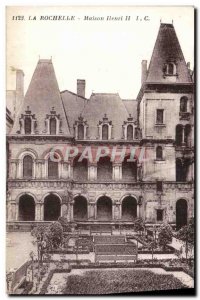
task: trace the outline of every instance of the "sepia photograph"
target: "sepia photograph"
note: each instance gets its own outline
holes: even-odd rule
[[[6,238],[6,291],[8,295],[156,295],[195,295],[195,98],[195,8],[191,6],[6,6],[6,15]]]

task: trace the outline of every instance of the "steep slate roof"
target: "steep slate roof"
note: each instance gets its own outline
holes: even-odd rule
[[[89,127],[88,130],[88,134],[91,139],[96,139],[98,135],[98,130],[97,126],[106,114],[108,121],[112,121],[113,129],[113,134],[114,139],[122,139],[122,126],[127,119],[129,114],[128,113],[119,95],[110,93],[92,93],[90,99],[84,109],[82,115],[87,121]]]
[[[43,132],[45,129],[45,122],[46,114],[50,114],[53,106],[57,114],[59,114],[62,122],[62,135],[70,135],[69,129],[66,116],[64,110],[57,81],[55,74],[53,65],[51,60],[47,59],[40,59],[37,65],[32,78],[25,97],[24,102],[19,110],[19,113],[16,119],[13,129],[11,133],[14,134],[20,129],[19,124],[19,118],[21,114],[24,114],[28,105],[32,115],[34,113],[37,120],[37,126],[38,134],[44,134]]]
[[[175,60],[177,64],[177,70],[178,76],[175,83],[191,83],[191,79],[190,74],[185,61],[175,30],[173,24],[160,24],[160,28],[158,34],[151,59],[148,71],[148,74],[146,82],[151,82],[168,83],[167,78],[163,78],[163,65],[169,60]]]
[[[73,134],[73,128],[75,121],[77,121],[85,106],[89,100],[67,90],[66,90],[62,92],[61,93],[61,97],[65,110],[67,116],[71,134]]]
[[[133,118],[135,122],[137,119],[137,102],[136,100],[126,99],[122,99],[123,104],[124,104],[126,109],[129,115],[130,113]]]

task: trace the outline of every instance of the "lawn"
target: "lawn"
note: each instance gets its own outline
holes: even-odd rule
[[[165,290],[179,289],[186,288],[180,281],[171,274],[167,275],[163,274],[156,274],[153,272],[145,270],[105,270],[99,271],[95,270],[93,271],[89,271],[82,275],[70,275],[67,280],[65,287],[63,289],[62,294],[80,294],[84,295],[105,294],[121,293],[134,292],[148,291]]]

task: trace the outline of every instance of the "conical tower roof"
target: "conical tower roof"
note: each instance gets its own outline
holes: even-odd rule
[[[173,24],[160,24],[160,27],[156,41],[152,55],[148,71],[146,82],[149,83],[167,83],[171,82],[170,78],[163,76],[163,69],[165,64],[170,62],[174,62],[176,66],[176,74],[177,74],[176,78],[175,83],[190,83],[192,82],[191,78],[190,73],[186,64],[181,47],[176,34]]]
[[[70,135],[67,119],[63,106],[57,81],[55,74],[53,65],[51,60],[47,59],[40,59],[38,62],[29,86],[23,103],[16,118],[12,133],[15,134],[20,130],[19,119],[22,113],[23,115],[27,109],[31,111],[31,114],[34,114],[37,121],[37,130],[38,134],[45,134],[45,123],[46,115],[50,113],[51,110],[55,111],[56,115],[60,115],[62,135]]]

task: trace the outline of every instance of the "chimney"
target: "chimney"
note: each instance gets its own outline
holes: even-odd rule
[[[85,97],[85,84],[86,86],[85,80],[79,79],[77,79],[77,94],[80,96]]]
[[[187,62],[187,67],[189,71],[190,69],[190,62]]]
[[[142,65],[141,80],[141,84],[142,84],[146,81],[147,75],[147,60],[142,60],[141,65]]]
[[[16,71],[16,97],[15,108],[15,112],[16,114],[18,110],[24,100],[24,72],[22,70],[18,69]]]

